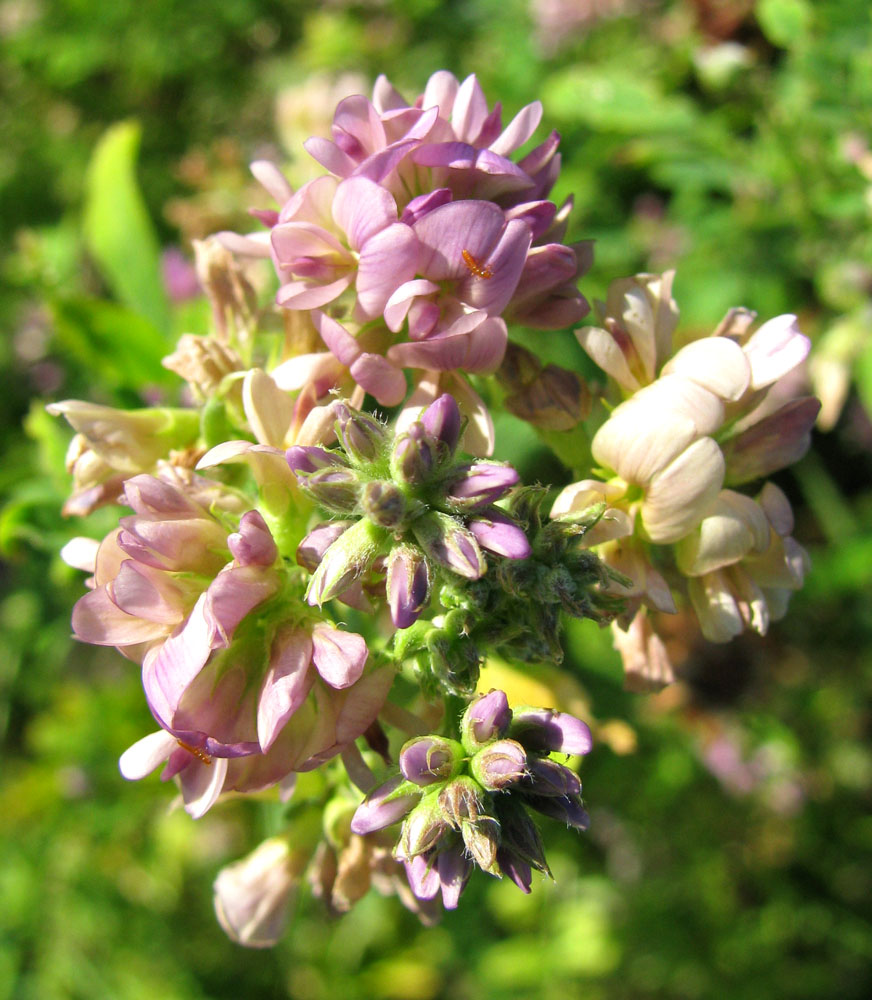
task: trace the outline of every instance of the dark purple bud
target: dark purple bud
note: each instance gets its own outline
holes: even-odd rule
[[[443,394],[427,407],[420,419],[429,435],[443,443],[449,454],[455,451],[459,443],[462,424],[462,418],[456,401],[449,394]]]
[[[529,557],[532,550],[526,534],[509,516],[495,509],[491,509],[483,512],[476,512],[475,518],[469,521],[467,526],[482,548],[495,554],[512,559],[525,559]]]
[[[493,690],[487,694],[480,696],[467,707],[461,722],[461,731],[463,744],[470,753],[475,753],[484,746],[503,736],[509,728],[513,716],[505,691]]]
[[[227,540],[228,548],[238,564],[245,566],[249,565],[270,566],[275,562],[278,554],[277,548],[270,532],[262,516],[258,511],[253,510],[244,514],[240,520],[238,532],[230,534]]]
[[[426,554],[432,559],[453,572],[468,579],[477,579],[483,575],[486,569],[486,563],[473,534],[457,520],[449,515],[436,511],[432,511],[412,523],[412,530],[416,539]]]
[[[401,771],[409,781],[421,786],[425,786],[452,778],[459,768],[464,756],[463,747],[456,741],[437,736],[430,735],[415,738],[406,742],[400,751],[399,760]]]
[[[376,458],[381,452],[387,442],[387,431],[383,424],[371,416],[354,410],[344,403],[337,403],[334,408],[336,419],[336,431],[337,437],[346,453],[354,460],[368,462]]]
[[[434,459],[432,443],[427,437],[423,424],[419,422],[412,423],[406,433],[400,436],[394,444],[391,459],[391,469],[395,479],[411,484],[420,484],[426,481],[433,469]]]
[[[536,870],[551,874],[546,860],[541,837],[535,824],[516,796],[507,795],[495,797],[495,806],[501,829],[501,846],[515,857],[519,858]]]
[[[365,515],[374,523],[386,528],[393,529],[399,526],[406,513],[406,500],[401,490],[393,482],[375,480],[366,483],[360,495],[360,506]]]
[[[445,908],[450,910],[457,908],[459,898],[469,879],[472,869],[471,863],[458,844],[447,848],[439,853],[436,860],[436,866],[439,876],[442,894],[442,901]]]
[[[350,521],[333,521],[321,524],[310,531],[299,544],[296,553],[296,561],[302,566],[312,572],[317,568],[327,550],[354,522]]]
[[[524,784],[524,790],[529,789],[531,793],[544,796],[578,796],[581,792],[581,783],[575,772],[555,761],[545,758],[531,757],[529,761],[529,775]]]
[[[417,546],[400,545],[393,548],[388,559],[386,582],[386,592],[392,620],[397,629],[406,629],[414,623],[429,603],[431,580],[429,563]]]
[[[510,466],[485,462],[476,462],[466,466],[459,477],[450,484],[447,494],[447,499],[463,505],[475,507],[489,505],[503,497],[509,489],[518,483],[520,475]]]
[[[342,455],[314,446],[293,446],[287,450],[286,457],[292,472],[299,478],[304,477],[319,470],[327,468],[347,466],[347,462]]]
[[[500,847],[497,852],[497,863],[502,874],[506,876],[527,895],[531,892],[532,880],[532,867],[520,857],[504,847]]]
[[[414,807],[419,798],[418,794],[398,791],[406,782],[402,775],[397,775],[370,792],[358,807],[351,821],[351,832],[362,836],[382,829],[399,821]]]
[[[589,826],[589,817],[579,798],[575,797],[558,797],[529,795],[524,797],[527,805],[550,818],[564,822],[569,826],[582,830],[587,830]]]
[[[517,783],[527,775],[527,755],[522,746],[514,740],[502,739],[487,745],[472,757],[470,764],[470,770],[476,781],[489,791],[500,791]]]
[[[560,752],[568,754],[587,754],[592,749],[592,738],[589,728],[584,722],[569,714],[547,709],[522,707],[515,710],[510,735],[517,740],[530,752],[546,754],[550,752]]]

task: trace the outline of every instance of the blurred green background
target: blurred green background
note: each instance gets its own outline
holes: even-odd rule
[[[249,997],[493,1000],[500,998],[866,998],[872,990],[872,751],[869,743],[872,684],[872,151],[872,17],[868,0],[330,0],[320,3],[289,0],[1,0],[0,5],[0,448],[0,740],[0,1000],[190,1000]],[[797,507],[797,538],[812,551],[813,573],[785,619],[764,639],[715,647],[695,641],[679,616],[669,638],[684,681],[655,698],[627,695],[610,641],[588,623],[569,632],[570,667],[577,670],[603,734],[582,775],[593,823],[587,836],[547,831],[556,884],[538,884],[530,897],[482,875],[472,880],[460,910],[426,931],[395,902],[372,894],[337,923],[302,891],[286,939],[272,952],[248,952],[228,943],[211,914],[211,884],[219,868],[271,832],[268,806],[234,801],[196,822],[167,808],[173,792],[153,779],[129,785],[117,774],[117,755],[151,727],[135,668],[113,652],[72,645],[68,617],[83,583],[56,555],[72,533],[102,534],[112,514],[79,526],[62,521],[67,431],[44,413],[44,402],[75,396],[128,407],[176,390],[159,362],[180,332],[205,330],[205,306],[162,277],[162,252],[220,228],[247,228],[246,206],[266,203],[245,169],[252,157],[275,157],[300,181],[309,175],[301,140],[327,126],[333,103],[384,73],[410,97],[438,67],[478,75],[490,102],[501,100],[508,115],[536,97],[545,103],[544,126],[561,131],[564,168],[555,197],[575,192],[572,238],[596,237],[596,265],[581,288],[600,298],[612,277],[678,266],[676,293],[685,329],[709,329],[732,304],[755,308],[763,318],[792,310],[816,344],[807,375],[824,398],[824,426],[806,460],[778,480]],[[528,437],[512,453],[529,477],[561,475]],[[543,334],[542,353],[561,357],[568,339]]]

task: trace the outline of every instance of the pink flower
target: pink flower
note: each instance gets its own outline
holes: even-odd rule
[[[363,177],[351,178],[340,183],[325,175],[306,184],[285,204],[271,233],[273,258],[282,284],[277,297],[279,304],[292,309],[319,308],[334,300],[356,281],[359,261],[364,273],[357,287],[357,307],[368,317],[378,315],[394,287],[413,275],[411,258],[401,251],[415,243],[408,227],[398,222],[396,201],[386,189]],[[373,271],[372,262],[380,260],[389,253],[394,261],[402,261],[397,272],[374,285],[368,277]]]
[[[462,83],[445,70],[432,75],[423,94],[411,105],[382,75],[375,84],[372,103],[360,94],[339,103],[332,126],[333,141],[315,137],[304,144],[308,152],[336,177],[366,177],[382,184],[399,197],[404,192],[448,187],[457,198],[517,198],[517,192],[530,192],[533,199],[545,196],[559,168],[554,137],[516,165],[507,157],[528,140],[541,121],[542,107],[538,101],[524,107],[504,129],[499,105],[489,111],[482,89],[473,74]]]

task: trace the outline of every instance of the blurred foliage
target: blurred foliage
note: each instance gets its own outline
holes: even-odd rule
[[[88,0],[1,0],[0,13],[0,311],[0,414],[0,739],[0,1000],[179,1000],[248,996],[379,998],[609,998],[862,998],[872,987],[872,854],[870,716],[872,689],[872,424],[872,227],[872,16],[867,0],[358,0],[241,0],[94,4]],[[319,120],[317,86],[329,93],[329,75],[385,73],[409,95],[438,67],[479,75],[487,94],[511,113],[536,96],[545,102],[545,123],[561,130],[564,169],[556,197],[575,192],[573,235],[597,238],[596,266],[582,288],[597,297],[615,276],[678,266],[677,296],[688,327],[710,327],[730,305],[748,305],[765,317],[794,310],[816,344],[833,428],[783,484],[799,510],[797,537],[811,548],[815,570],[786,620],[764,640],[716,648],[694,641],[679,614],[669,640],[685,680],[654,699],[625,694],[607,636],[578,627],[569,634],[570,661],[580,665],[601,738],[583,773],[593,821],[589,836],[557,838],[551,856],[556,879],[525,898],[510,885],[474,879],[459,911],[427,931],[395,903],[372,894],[341,922],[329,922],[305,891],[287,939],[272,953],[248,953],[226,942],[211,913],[210,885],[219,867],[271,830],[268,804],[233,801],[197,823],[167,809],[173,793],[153,780],[127,786],[117,774],[117,755],[150,727],[136,669],[113,652],[72,646],[67,623],[82,582],[55,554],[71,534],[103,535],[111,513],[74,527],[61,521],[67,432],[42,409],[47,400],[77,396],[125,406],[165,397],[173,384],[159,363],[179,332],[205,329],[203,302],[170,302],[160,283],[161,249],[220,228],[245,228],[247,204],[263,204],[244,167],[253,156],[273,155],[304,177],[306,156],[294,147]],[[558,475],[530,434],[509,435],[526,477]],[[574,352],[574,341],[554,334],[538,346],[555,360]]]

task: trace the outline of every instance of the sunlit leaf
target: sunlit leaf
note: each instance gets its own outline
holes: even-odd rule
[[[122,122],[111,127],[96,146],[89,168],[84,218],[86,243],[108,285],[119,300],[145,317],[160,330],[167,329],[169,322],[168,308],[160,274],[158,243],[135,176],[135,166],[140,137],[140,126],[134,122]]]

